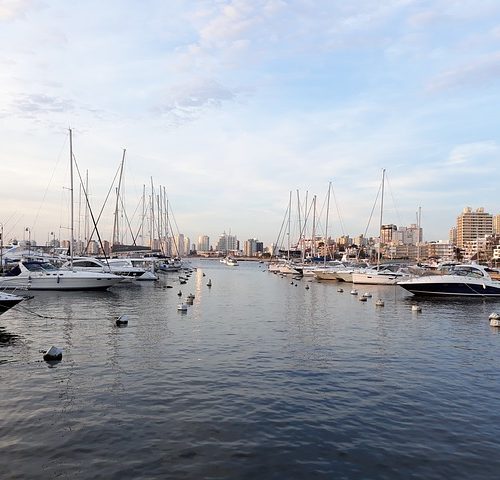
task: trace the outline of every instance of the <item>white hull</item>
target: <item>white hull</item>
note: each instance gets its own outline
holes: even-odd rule
[[[402,276],[395,275],[375,273],[352,273],[352,283],[357,284],[385,285],[393,285],[402,280]]]
[[[25,263],[20,261],[18,269],[19,273],[14,276],[6,276],[0,278],[0,286],[7,288],[27,288],[30,290],[104,290],[116,284],[122,280],[122,277],[108,273],[86,272],[82,271],[62,270],[57,269],[47,264],[43,264],[37,265],[36,262],[27,262],[25,267]]]

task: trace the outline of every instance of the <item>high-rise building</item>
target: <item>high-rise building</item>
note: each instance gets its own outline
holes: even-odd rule
[[[393,224],[389,224],[387,225],[383,225],[382,224],[380,233],[381,243],[386,244],[392,243],[394,238],[395,240],[396,238],[397,226]]]
[[[457,218],[457,246],[463,249],[466,243],[493,233],[493,216],[490,214],[485,212],[483,207],[477,208],[474,212],[470,207],[466,207],[463,211]]]
[[[500,235],[500,214],[498,214],[493,216],[493,233],[499,235]]]
[[[205,235],[201,235],[198,239],[197,250],[200,252],[208,252],[210,249],[210,243],[209,236]]]
[[[457,227],[452,227],[449,232],[449,243],[455,245],[457,244]]]
[[[255,256],[259,253],[263,253],[263,243],[254,238],[255,239],[248,239],[248,240],[244,242],[244,255],[247,256]]]
[[[219,238],[216,248],[217,251],[226,253],[233,251],[239,251],[239,243],[235,235],[229,235],[224,232]]]

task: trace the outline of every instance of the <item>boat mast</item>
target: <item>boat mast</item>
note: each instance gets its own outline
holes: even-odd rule
[[[323,263],[325,267],[326,265],[326,257],[329,249],[328,244],[328,235],[329,213],[330,196],[331,188],[331,184],[332,182],[330,181],[328,186],[327,203],[326,219],[325,232],[324,248],[323,257]]]
[[[382,172],[381,198],[380,218],[379,233],[379,240],[377,258],[377,269],[379,269],[381,256],[381,251],[382,233],[383,211],[384,193],[385,173],[385,169],[383,169]]]
[[[123,149],[122,161],[121,162],[120,172],[118,186],[116,190],[116,197],[115,214],[113,232],[113,245],[120,243],[119,232],[119,206],[120,190],[122,179],[124,164],[126,149]]]
[[[312,236],[312,240],[311,251],[313,259],[315,258],[316,254],[316,195],[314,195],[313,200],[313,215]]]
[[[74,233],[74,207],[73,200],[74,202],[73,181],[73,160],[72,137],[72,131],[70,127],[69,132],[69,136],[70,158],[70,216],[70,262],[71,271],[73,268],[73,255]]]

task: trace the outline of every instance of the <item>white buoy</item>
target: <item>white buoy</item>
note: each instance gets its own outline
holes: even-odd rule
[[[178,304],[177,309],[179,311],[184,312],[188,310],[188,305],[184,303],[180,304]]]
[[[490,326],[495,327],[500,327],[500,314],[494,312],[489,315]]]
[[[58,361],[62,360],[62,350],[57,347],[53,346],[49,348],[49,350],[44,353],[43,359],[46,361]]]
[[[128,325],[128,319],[129,319],[128,315],[124,314],[117,318],[115,323],[116,323],[117,326],[123,326]]]
[[[353,295],[358,295],[358,293],[356,289],[352,289],[354,290],[351,290],[350,294]]]
[[[338,287],[337,292],[342,293],[344,292],[343,288],[339,288]]]
[[[384,301],[381,299],[377,299],[377,302],[376,300],[375,305],[379,307],[383,307],[384,305]]]
[[[362,296],[357,299],[360,301],[365,302],[367,301],[367,297],[363,296]]]
[[[412,305],[412,311],[419,312],[423,309],[418,305]]]
[[[371,298],[372,296],[372,294],[368,292],[365,292],[363,295],[363,297],[367,298]]]

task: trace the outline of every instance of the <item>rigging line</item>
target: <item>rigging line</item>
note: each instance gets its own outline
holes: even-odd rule
[[[61,156],[64,148],[66,147],[67,137],[65,135],[65,139],[58,155],[58,158],[55,166],[53,170],[48,184],[43,195],[42,200],[36,213],[34,221],[32,227],[34,229],[37,223],[39,215],[45,201],[48,190],[51,185],[53,179],[57,168],[61,160]]]
[[[370,226],[371,221],[378,199],[379,196],[381,191],[382,185],[380,185],[371,211],[367,226],[365,230],[364,236],[365,238],[367,237],[367,233]]]
[[[396,215],[398,219],[399,225],[403,225],[403,222],[401,221],[401,217],[396,204],[392,189],[391,188],[388,177],[387,173],[386,172],[385,177],[386,183],[390,193],[394,208],[396,212]]]
[[[332,187],[332,193],[338,216],[340,225],[341,227],[342,234],[345,236],[345,230],[342,218],[340,212],[339,206],[337,201],[336,198],[334,191]]]
[[[97,229],[97,225],[99,222],[110,195],[114,185],[117,177],[120,170],[120,166],[116,172],[109,190],[107,194],[101,209],[100,211],[96,222],[91,233],[90,233],[85,250],[87,251],[88,248],[93,237],[93,236]]]
[[[132,237],[133,245],[136,246],[136,244],[133,231],[125,209],[125,206],[124,206],[122,197],[120,195],[120,201],[123,211],[125,217],[130,233]]]
[[[103,252],[106,263],[111,273],[110,266],[108,262],[108,257],[106,254],[102,240],[98,229],[97,228],[97,224],[91,207],[87,193],[83,184],[83,181],[75,156],[73,155],[74,162],[78,175],[82,189],[85,195],[86,202],[92,221],[94,225],[94,229],[98,237],[99,243]],[[90,244],[90,239],[89,242]]]
[[[282,232],[283,232],[288,213],[289,206],[288,205],[284,215],[281,227],[276,240],[275,247],[276,247],[278,252],[279,252],[279,245],[280,239],[282,236]],[[274,247],[273,250],[271,253],[270,261],[272,260],[274,253]],[[284,238],[284,233],[283,236]]]

